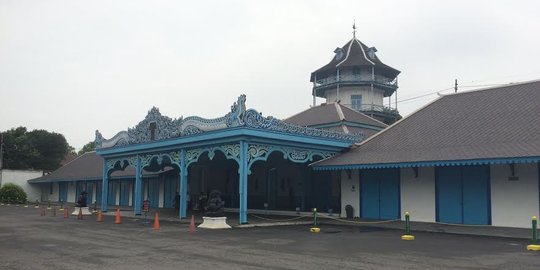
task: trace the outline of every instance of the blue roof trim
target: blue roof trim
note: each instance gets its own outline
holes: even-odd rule
[[[402,162],[400,163],[388,163],[366,164],[339,165],[327,166],[317,166],[316,164],[312,165],[314,170],[336,170],[359,169],[372,169],[395,168],[420,167],[450,166],[473,165],[503,164],[520,163],[533,163],[540,162],[540,156],[538,157],[526,157],[504,158],[480,159],[459,160],[437,161]]]
[[[86,178],[82,177],[84,178],[79,178],[61,179],[57,178],[46,180],[41,180],[38,178],[27,180],[28,183],[33,184],[47,183],[66,182],[72,182],[93,181],[97,181],[101,182],[103,178],[99,177],[88,177]],[[124,180],[129,179],[127,180],[135,179],[135,175],[131,176],[117,176],[109,177],[109,180]],[[155,177],[159,174],[154,174],[150,175],[144,175],[143,178],[150,178]]]
[[[336,140],[334,139],[312,137],[301,135],[284,133],[270,130],[238,127],[187,136],[139,144],[97,149],[97,154],[103,156],[124,155],[130,153],[140,153],[152,151],[177,150],[184,148],[198,147],[225,143],[236,142],[243,138],[248,138],[252,140],[264,142],[272,142],[272,144],[298,147],[339,151],[350,146],[350,142]]]

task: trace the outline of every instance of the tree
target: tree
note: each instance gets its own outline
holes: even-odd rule
[[[87,152],[95,151],[95,143],[96,142],[92,141],[84,145],[81,150],[76,154],[81,155]]]
[[[25,191],[18,185],[13,183],[8,183],[1,186],[0,191],[0,202],[7,203],[25,203],[27,199],[27,195]]]
[[[52,171],[60,167],[61,162],[69,151],[69,146],[64,136],[61,134],[44,130],[35,130],[28,132],[25,127],[19,127],[7,131],[3,133],[4,141],[4,168],[9,169],[32,169],[48,171]]]

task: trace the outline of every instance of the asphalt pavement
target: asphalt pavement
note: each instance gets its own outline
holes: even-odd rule
[[[55,217],[50,209],[42,217],[39,209],[12,206],[0,206],[0,269],[244,269],[540,269],[540,252],[525,251],[529,240],[516,238],[463,235],[428,232],[414,232],[416,241],[401,241],[402,230],[369,226],[344,226],[322,223],[320,233],[311,233],[308,225],[235,228],[227,230],[208,230],[198,229],[191,233],[188,222],[162,220],[160,230],[151,230],[152,220],[144,225],[141,219],[124,217],[121,224],[114,224],[114,216],[106,215],[103,223],[98,223],[95,216],[85,216],[83,220],[77,220],[75,216],[65,218],[58,210]]]

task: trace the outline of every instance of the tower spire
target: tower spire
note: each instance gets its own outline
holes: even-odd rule
[[[353,20],[353,27],[352,25],[353,31],[353,37],[355,40],[356,36],[355,38],[356,33],[356,29],[355,20]]]

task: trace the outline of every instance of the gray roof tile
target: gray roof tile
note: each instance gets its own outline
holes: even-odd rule
[[[70,181],[93,180],[98,180],[102,179],[103,159],[94,152],[87,152],[51,173],[38,178],[32,179],[27,182],[31,183],[50,182]],[[112,178],[135,177],[135,171],[133,167],[129,166],[123,171],[116,171],[112,173],[110,177]],[[158,174],[151,172],[147,172],[143,170],[143,176]]]
[[[381,128],[387,127],[387,125],[360,112],[356,111],[338,103],[328,103],[313,107],[312,107],[288,118],[283,120],[288,123],[303,126],[314,126],[323,124],[334,123],[342,121],[347,121],[356,123],[369,125]],[[342,113],[344,118],[342,119],[338,110],[339,109]],[[339,108],[335,106],[339,106]]]
[[[313,166],[340,166],[431,161],[443,161],[502,158],[533,157],[540,157],[540,81],[524,83],[504,85],[500,87],[460,93],[444,96],[411,115],[398,122],[345,153],[330,159],[319,162]]]

